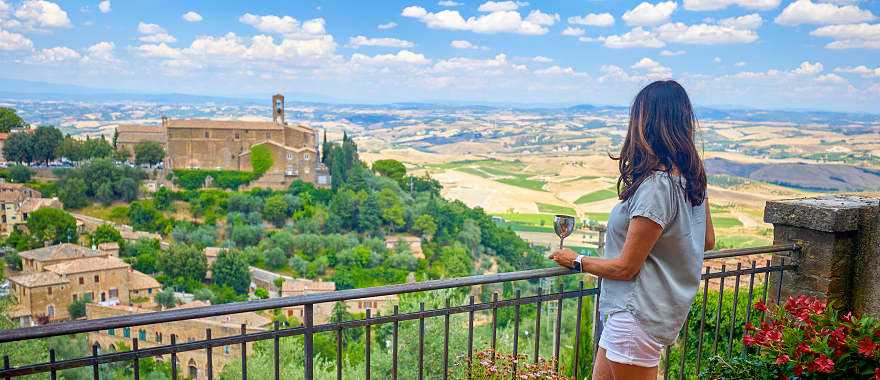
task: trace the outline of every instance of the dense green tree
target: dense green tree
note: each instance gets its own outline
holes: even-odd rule
[[[288,204],[283,195],[279,194],[266,198],[262,211],[263,218],[277,227],[280,227],[284,225],[289,214],[288,211]]]
[[[157,209],[164,210],[170,210],[174,199],[174,192],[163,186],[158,189],[154,195],[154,205]]]
[[[217,259],[212,266],[212,276],[215,284],[222,287],[227,286],[232,288],[239,294],[246,294],[250,285],[251,280],[249,266],[243,255],[233,251],[225,250],[218,255]]]
[[[110,205],[115,198],[115,193],[114,193],[112,184],[108,182],[99,185],[96,192],[96,199],[104,205],[106,206]]]
[[[405,224],[405,212],[398,196],[394,191],[389,188],[386,188],[378,193],[378,200],[381,211],[382,217],[391,227],[392,230]]]
[[[27,125],[22,118],[18,115],[14,109],[4,107],[0,107],[0,133],[9,133],[12,129],[16,129],[25,128]]]
[[[382,215],[379,203],[378,198],[374,193],[371,193],[366,196],[359,209],[358,230],[362,232],[372,233],[378,230],[382,223]]]
[[[261,299],[265,299],[269,298],[269,292],[264,288],[259,288],[255,289],[254,294],[257,298]]]
[[[84,180],[80,178],[72,178],[60,181],[58,191],[58,196],[65,208],[72,209],[76,209],[84,207],[88,205],[87,186]]]
[[[85,151],[82,142],[69,136],[66,136],[56,149],[55,153],[57,157],[64,158],[71,161],[76,162],[82,161],[85,157]]]
[[[134,148],[135,159],[135,163],[139,165],[156,165],[164,160],[165,156],[165,152],[160,143],[153,141],[146,141],[137,144]]]
[[[372,165],[372,170],[384,176],[399,182],[403,180],[406,173],[406,167],[399,161],[391,159],[376,160]]]
[[[90,245],[96,246],[102,243],[110,242],[114,242],[118,243],[121,248],[124,244],[124,241],[119,231],[112,225],[108,223],[105,223],[98,227],[93,233],[89,235]]]
[[[481,231],[479,225],[473,219],[466,219],[463,224],[461,230],[458,235],[458,240],[470,251],[471,255],[475,257],[478,252],[481,240]]]
[[[139,183],[135,179],[128,177],[118,179],[113,185],[114,187],[114,192],[119,199],[126,202],[130,202],[137,199]]]
[[[226,203],[228,212],[249,213],[255,212],[260,213],[263,207],[263,201],[261,198],[245,193],[236,193],[228,197],[227,204]]]
[[[55,153],[64,138],[63,134],[56,128],[51,126],[39,126],[34,132],[32,139],[31,158],[34,161],[47,163],[56,159]]]
[[[348,189],[341,189],[336,192],[329,205],[329,217],[327,223],[328,232],[340,232],[356,228],[357,224],[357,209],[356,196],[354,192]]]
[[[85,159],[106,158],[110,158],[114,154],[115,150],[102,136],[101,138],[89,139],[84,142],[83,147],[84,152],[83,157]]]
[[[17,249],[12,246],[12,248],[9,248],[4,252],[3,257],[7,268],[14,271],[22,271],[22,261]],[[9,243],[7,240],[7,244]]]
[[[164,227],[166,221],[162,213],[153,206],[151,201],[136,201],[129,204],[128,217],[131,222],[133,227],[137,230],[146,231],[161,231]]]
[[[33,137],[28,133],[21,132],[17,133],[12,133],[8,136],[4,145],[3,146],[3,157],[8,161],[20,163],[29,163],[33,161]]]
[[[175,241],[192,245],[202,249],[206,247],[214,245],[217,239],[218,235],[216,227],[212,225],[197,225],[184,221],[182,222],[177,222],[172,231],[171,235]]]
[[[266,250],[264,254],[265,256],[265,262],[267,266],[273,269],[280,269],[284,267],[287,262],[287,257],[282,249],[278,247],[273,247],[273,248]]]
[[[159,272],[159,256],[165,254],[161,251],[159,239],[150,239],[142,238],[133,243],[124,245],[123,255],[135,258],[131,263],[133,268],[144,273],[152,274]]]
[[[181,285],[189,281],[199,283],[203,281],[205,277],[207,269],[207,263],[205,255],[197,248],[192,246],[181,244],[173,244],[169,250],[163,255],[159,255],[158,266],[159,270],[176,284]],[[214,275],[216,280],[216,271],[213,271]]]
[[[165,288],[163,291],[157,292],[154,298],[155,302],[163,308],[166,309],[175,307],[177,303],[176,297],[172,288]]]
[[[419,216],[414,220],[413,225],[413,230],[422,234],[422,236],[429,240],[436,233],[437,227],[432,216],[425,214]]]
[[[11,182],[18,183],[25,183],[30,181],[34,174],[34,171],[28,167],[20,164],[14,164],[9,167],[9,178]]]
[[[56,244],[65,241],[76,241],[77,237],[76,222],[75,218],[65,211],[54,208],[47,207],[35,211],[29,214],[27,222],[28,232],[38,241],[47,241]]]
[[[69,315],[71,319],[78,319],[86,316],[86,303],[87,303],[85,299],[80,298],[71,302],[67,307]]]

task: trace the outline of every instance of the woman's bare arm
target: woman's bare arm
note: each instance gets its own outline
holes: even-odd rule
[[[706,223],[705,243],[704,250],[706,251],[714,249],[715,245],[715,236],[714,227],[711,215],[710,206],[707,198],[704,202],[705,203]]]
[[[592,257],[586,257],[582,259],[581,264],[582,271],[604,278],[616,280],[630,280],[637,274],[662,232],[660,225],[645,217],[635,217],[630,222],[621,255],[612,259],[608,259]],[[550,258],[565,267],[572,268],[577,253],[567,248],[564,248],[551,254]]]

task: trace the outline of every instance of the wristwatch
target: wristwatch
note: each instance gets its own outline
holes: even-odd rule
[[[581,260],[584,256],[579,254],[574,260],[572,269],[573,269],[579,272],[582,272],[581,264]]]

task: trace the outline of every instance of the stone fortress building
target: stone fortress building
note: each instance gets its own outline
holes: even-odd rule
[[[297,179],[322,187],[330,184],[329,170],[319,160],[318,135],[315,130],[307,126],[288,124],[285,119],[284,96],[276,93],[272,98],[272,121],[255,121],[192,119],[174,119],[163,117],[161,127],[146,127],[120,126],[118,140],[123,142],[125,149],[133,150],[133,146],[142,141],[158,141],[166,147],[165,167],[169,169],[194,169],[252,171],[251,153],[256,146],[266,146],[271,153],[273,166],[251,186],[285,188]],[[161,138],[156,133],[165,133]]]

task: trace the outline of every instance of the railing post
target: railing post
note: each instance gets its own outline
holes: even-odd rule
[[[857,196],[823,196],[814,198],[768,201],[765,208],[764,221],[774,225],[774,244],[798,243],[802,249],[784,261],[797,265],[797,269],[782,276],[781,297],[784,301],[790,295],[806,294],[833,301],[838,307],[872,315],[876,317],[880,315],[880,243],[880,199]],[[779,275],[771,275],[771,289],[779,289]],[[773,265],[779,265],[785,254],[774,254]],[[771,292],[772,297],[776,296],[775,292]]]
[[[305,374],[304,378],[307,380],[312,380],[314,375],[313,366],[313,334],[312,329],[314,320],[313,311],[313,304],[306,304],[304,307],[304,323],[306,329],[304,335],[304,357],[305,363],[304,368]]]

